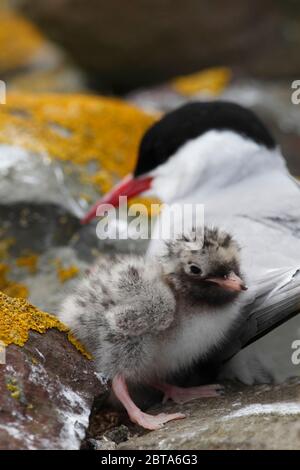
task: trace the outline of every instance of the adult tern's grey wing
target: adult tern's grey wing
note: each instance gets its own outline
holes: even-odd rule
[[[300,312],[300,266],[291,270],[279,269],[269,270],[263,278],[259,279],[253,289],[255,293],[246,305],[242,308],[240,323],[236,325],[229,335],[229,339],[224,348],[220,353],[220,358],[223,362],[228,360],[243,348],[249,345],[268,333]]]

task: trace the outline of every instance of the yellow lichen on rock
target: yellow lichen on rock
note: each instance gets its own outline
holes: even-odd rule
[[[34,253],[30,253],[28,254],[20,257],[16,259],[16,264],[18,267],[25,268],[30,272],[28,273],[35,274],[37,271],[37,265],[39,256]]]
[[[232,73],[230,69],[226,67],[217,67],[208,69],[192,74],[175,78],[171,83],[172,88],[179,93],[186,96],[192,96],[202,92],[203,93],[215,96],[221,93],[226,87],[229,83],[232,77]]]
[[[35,54],[43,44],[44,40],[42,36],[36,28],[31,23],[14,12],[7,9],[0,9],[0,72],[8,72],[18,68],[20,68],[30,64]]]
[[[63,267],[59,262],[57,265],[57,274],[59,279],[61,283],[63,283],[75,277],[79,274],[79,269],[77,266],[73,265],[67,267]]]
[[[21,396],[21,391],[19,386],[17,383],[16,379],[11,379],[6,383],[6,387],[7,389],[10,393],[11,397],[15,399],[19,399]]]
[[[73,335],[70,331],[67,326],[60,322],[56,317],[49,314],[38,309],[29,303],[25,299],[15,298],[11,298],[0,291],[0,341],[6,345],[14,344],[22,347],[28,339],[30,330],[40,333],[45,333],[48,329],[55,328],[62,332],[67,333],[69,341],[83,354],[91,360],[91,356]]]
[[[7,296],[14,297],[27,298],[29,293],[27,287],[23,284],[12,281],[7,278],[8,273],[10,269],[9,266],[4,263],[0,263],[0,291],[4,292]]]
[[[74,335],[69,329],[67,335],[67,336],[70,343],[72,343],[80,353],[84,355],[87,359],[91,360],[92,358],[92,356],[86,349],[83,345]]]
[[[83,177],[90,178],[91,183],[102,192],[106,192],[114,182],[133,170],[136,161],[139,142],[146,129],[154,122],[155,118],[122,101],[117,99],[83,95],[67,95],[45,94],[40,95],[15,93],[8,95],[6,106],[0,107],[0,143],[10,144],[24,148],[41,155],[65,161],[70,161],[80,166],[83,170]],[[96,165],[96,169],[92,172],[87,170],[90,163]]]

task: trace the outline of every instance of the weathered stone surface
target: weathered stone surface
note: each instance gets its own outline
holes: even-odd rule
[[[47,94],[20,94],[8,94],[6,106],[0,106],[0,156],[2,164],[0,174],[0,201],[5,204],[13,204],[18,202],[53,203],[64,207],[78,217],[104,192],[108,191],[116,181],[134,169],[139,142],[146,129],[154,122],[154,118],[123,101],[95,96]]]
[[[300,61],[298,52],[299,36],[295,19],[299,10],[293,2],[293,21],[288,20],[287,2],[278,2],[255,0],[206,1],[191,0],[183,1],[140,0],[132,1],[125,6],[121,0],[104,1],[92,0],[87,3],[83,0],[56,0],[49,2],[41,2],[37,0],[19,0],[22,9],[54,40],[63,45],[75,60],[89,71],[94,78],[98,76],[98,84],[122,90],[153,83],[158,83],[178,74],[189,73],[201,68],[217,64],[236,66],[240,69],[254,75],[269,77],[281,77],[296,74],[299,70]]]
[[[94,373],[93,363],[80,354],[68,340],[65,334],[55,330],[50,330],[42,335],[31,331],[29,339],[23,347],[12,345],[8,346],[6,352],[6,365],[0,365],[0,449],[78,449],[85,434],[94,397],[99,394],[103,393],[104,388]]]
[[[225,397],[214,399],[206,399],[195,401],[185,405],[158,406],[150,412],[171,411],[177,411],[184,412],[187,416],[185,420],[175,421],[167,424],[161,430],[150,432],[138,437],[132,437],[127,441],[118,445],[117,449],[152,449],[156,450],[179,449],[189,450],[208,449],[300,449],[300,383],[299,379],[286,384],[276,385],[264,385],[249,387],[228,385]]]
[[[106,388],[95,373],[90,355],[76,339],[66,326],[54,316],[40,310],[23,299],[10,297],[0,292],[0,366],[1,370],[0,381],[0,449],[78,449],[88,426],[90,413],[95,396],[105,392]]]

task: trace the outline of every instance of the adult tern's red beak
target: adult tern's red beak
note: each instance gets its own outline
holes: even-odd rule
[[[115,207],[119,207],[119,196],[127,196],[128,199],[133,197],[149,189],[150,189],[153,177],[149,176],[142,176],[135,179],[132,175],[128,175],[118,184],[93,206],[91,208],[86,215],[82,218],[81,223],[85,224],[89,222],[98,215],[101,215],[101,204],[106,204],[104,205],[110,204]]]
[[[224,277],[210,277],[205,279],[205,281],[211,282],[216,284],[225,289],[233,291],[237,291],[239,292],[243,290],[247,290],[247,287],[240,277],[238,276],[233,272],[231,272],[228,276]]]

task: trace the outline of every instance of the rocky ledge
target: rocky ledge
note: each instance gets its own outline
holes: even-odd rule
[[[220,449],[300,449],[300,379],[295,380],[281,385],[262,385],[251,387],[229,384],[226,388],[226,395],[219,399],[214,398],[198,400],[185,405],[164,406],[163,410],[184,412],[187,416],[185,420],[175,421],[168,424],[160,430],[139,435],[133,429],[131,438],[115,447],[123,450],[136,449],[171,450]],[[157,407],[153,412],[160,412],[163,407]]]
[[[180,449],[300,449],[300,378],[281,385],[262,385],[249,387],[227,383],[225,397],[199,400],[183,405],[158,405],[150,410],[151,413],[180,411],[186,413],[186,419],[169,423],[159,431],[147,432],[130,423],[125,413],[102,407],[109,390],[96,373],[87,351],[77,342],[65,325],[61,324],[57,318],[39,310],[23,299],[13,299],[1,293],[0,297],[1,317],[0,339],[2,346],[0,353],[1,372],[0,383],[0,449],[77,449],[81,448],[108,449],[153,449],[157,450]]]
[[[68,332],[67,328],[54,317],[38,310],[22,299],[12,299],[1,293],[0,300],[1,316],[0,333],[1,347],[0,364],[0,449],[79,449],[89,423],[89,418],[94,398],[97,394],[105,393],[105,388],[95,374],[92,362],[87,358],[84,350]]]

